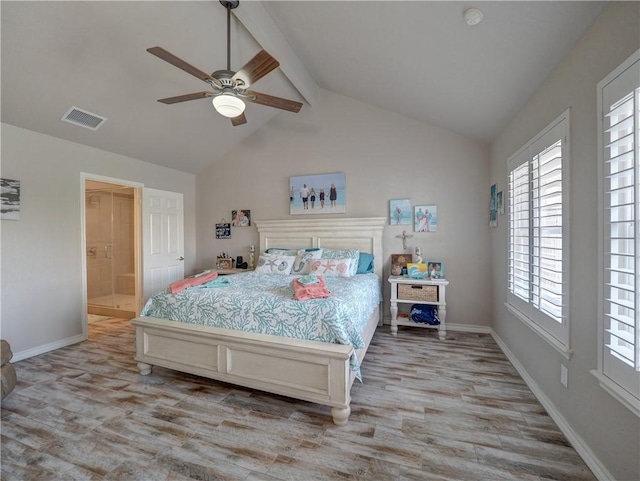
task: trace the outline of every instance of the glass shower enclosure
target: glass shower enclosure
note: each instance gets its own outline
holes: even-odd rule
[[[136,289],[137,291],[135,248],[135,188],[88,180],[85,185],[85,218],[88,314],[130,318],[137,316]]]

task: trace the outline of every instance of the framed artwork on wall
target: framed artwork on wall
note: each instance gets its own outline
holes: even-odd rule
[[[496,184],[492,184],[490,188],[490,227],[497,227],[497,217],[498,213],[497,206],[497,188]]]
[[[503,191],[499,191],[496,195],[496,205],[498,213],[498,214],[503,215],[505,214],[503,199]]]
[[[227,239],[231,238],[231,224],[222,219],[221,223],[216,223],[215,225],[216,239]]]
[[[289,188],[290,215],[303,214],[321,214],[346,213],[346,177],[344,173],[332,173],[328,174],[294,176],[290,177]]]
[[[250,216],[250,209],[245,209],[243,210],[232,210],[232,220],[231,225],[237,227],[248,227],[251,225]]]
[[[410,199],[393,199],[389,201],[389,225],[411,225],[412,221],[412,212]]]
[[[414,232],[436,232],[438,223],[437,210],[437,205],[422,205],[414,207]]]
[[[20,220],[20,181],[16,180],[1,178],[0,181],[0,211],[1,213],[0,218],[3,220]]]

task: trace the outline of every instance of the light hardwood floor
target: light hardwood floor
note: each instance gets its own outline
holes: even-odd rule
[[[155,367],[151,376],[139,376],[134,360],[134,331],[126,320],[108,320],[91,324],[89,341],[15,363],[19,381],[15,391],[2,401],[1,449],[2,480],[233,480],[260,481],[296,480],[381,480],[594,481],[594,477],[489,335],[450,332],[445,342],[438,341],[436,332],[402,327],[396,339],[390,335],[388,325],[377,330],[362,368],[364,383],[355,382],[352,392],[352,414],[346,427],[334,426],[328,408],[236,387]]]

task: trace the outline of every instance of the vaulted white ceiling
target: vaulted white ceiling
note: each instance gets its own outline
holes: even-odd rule
[[[313,109],[319,87],[422,121],[431,123],[489,143],[513,117],[604,8],[607,2],[505,2],[337,1],[242,1],[233,14],[231,42],[231,68],[236,71],[263,48],[280,61],[281,67],[257,82],[251,89],[305,103],[302,109]],[[215,112],[209,100],[198,100],[171,105],[160,104],[156,99],[210,89],[205,83],[146,52],[148,47],[161,46],[207,73],[226,68],[226,10],[216,1],[177,1],[23,2],[1,1],[1,121],[24,128],[188,172],[199,173],[276,115],[297,115],[250,103],[246,111],[248,123],[237,128]],[[96,132],[59,121],[72,105],[109,119]],[[472,5],[484,11],[484,22],[471,28],[463,21],[463,11]]]

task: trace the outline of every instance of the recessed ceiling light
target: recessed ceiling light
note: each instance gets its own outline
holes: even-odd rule
[[[483,13],[480,9],[474,8],[470,8],[465,10],[463,15],[466,23],[470,26],[474,26],[480,23],[483,19]]]

